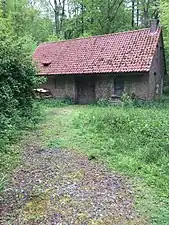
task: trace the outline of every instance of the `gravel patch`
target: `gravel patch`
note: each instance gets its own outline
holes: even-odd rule
[[[41,149],[35,146],[28,146],[23,156],[23,163],[14,172],[3,194],[0,207],[1,213],[1,217],[0,224],[25,225],[52,225],[56,224],[61,225],[67,225],[71,224],[75,225],[112,224],[146,224],[137,216],[133,206],[133,192],[131,187],[126,178],[119,175],[108,170],[105,166],[93,161],[89,161],[88,158],[76,152],[58,149]]]

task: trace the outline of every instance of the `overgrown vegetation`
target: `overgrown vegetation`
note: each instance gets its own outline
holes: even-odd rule
[[[159,102],[151,103],[142,103],[138,106],[101,106],[68,106],[62,109],[52,108],[46,108],[47,112],[51,111],[47,117],[45,128],[42,133],[42,144],[51,148],[57,148],[59,147],[78,150],[86,154],[90,160],[101,160],[114,170],[127,175],[132,179],[136,189],[137,205],[137,209],[146,217],[150,218],[153,224],[168,224],[169,218],[167,213],[169,209],[168,194],[169,166],[169,153],[168,149],[169,141],[169,137],[168,133],[169,127],[168,123],[169,115],[168,111],[169,105],[166,99]]]
[[[42,106],[46,108],[51,107],[63,107],[65,106],[74,104],[74,103],[71,98],[67,97],[69,98],[62,99],[58,100],[60,99],[55,99],[51,98],[47,99],[41,99],[39,102],[41,105]]]
[[[22,129],[32,126],[33,122],[34,124],[36,119],[37,108],[34,103],[34,88],[36,88],[38,84],[38,80],[36,77],[36,72],[35,68],[32,64],[32,61],[30,53],[25,46],[25,42],[22,38],[18,38],[13,29],[9,18],[0,18],[0,190],[2,189],[2,185],[4,182],[5,178],[4,174],[6,174],[11,164],[14,165],[17,157],[18,151],[10,151],[9,145],[16,142],[16,138]]]
[[[74,119],[74,124],[78,132],[78,137],[82,137],[80,141],[82,146],[87,146],[85,143],[88,143],[88,147],[84,149],[88,152],[89,159],[100,159],[105,161],[111,168],[139,178],[153,188],[160,197],[165,196],[166,200],[165,202],[161,203],[164,207],[161,211],[162,215],[160,215],[160,210],[158,216],[160,220],[157,224],[166,224],[169,219],[167,215],[167,209],[169,209],[169,204],[167,207],[169,172],[169,137],[168,133],[169,127],[168,121],[169,117],[168,109],[157,109],[154,105],[154,108],[147,109],[141,108],[110,108],[112,107],[104,108],[95,108],[84,110],[84,112],[80,113],[78,117]],[[156,213],[154,220],[156,220],[157,215]],[[165,223],[161,222],[165,221]]]
[[[80,113],[78,117],[74,121],[74,126],[78,129],[84,140],[90,143],[91,147],[88,151],[90,158],[103,158],[114,168],[119,169],[122,171],[134,173],[143,177],[150,185],[154,185],[162,189],[167,193],[168,189],[169,171],[169,154],[168,150],[169,144],[169,137],[168,133],[169,127],[168,123],[169,115],[167,110],[127,108],[115,108],[109,107],[107,108],[99,108],[89,109],[84,112]]]

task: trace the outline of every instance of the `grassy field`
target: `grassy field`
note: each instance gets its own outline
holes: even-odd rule
[[[150,224],[169,224],[169,204],[168,200],[169,193],[168,189],[169,181],[169,109],[166,104],[163,108],[159,105],[146,107],[113,107],[83,106],[69,106],[59,105],[55,102],[43,105],[44,113],[44,121],[39,132],[39,138],[44,147],[56,148],[58,147],[72,149],[83,152],[88,155],[89,159],[94,160],[100,160],[107,164],[113,170],[117,171],[130,177],[136,193],[136,207],[139,212],[151,220]]]

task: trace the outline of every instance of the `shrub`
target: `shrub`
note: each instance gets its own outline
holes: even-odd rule
[[[47,99],[42,99],[40,100],[41,104],[47,107],[62,107],[67,105],[71,105],[75,103],[73,101],[70,97],[66,97],[63,99],[57,99],[53,98]]]
[[[17,37],[15,35],[10,24],[10,20],[0,18],[0,135],[1,149],[3,148],[6,141],[12,138],[19,124],[23,122],[22,118],[31,118],[33,111],[33,106],[34,94],[33,89],[37,87],[37,83],[36,72],[35,68],[32,64],[32,59],[30,55],[25,51],[25,46],[24,40]]]
[[[103,107],[109,106],[113,104],[112,103],[110,99],[100,99],[97,101],[97,105]]]
[[[0,17],[0,177],[3,177],[4,171],[3,173],[4,168],[6,169],[5,174],[8,168],[6,168],[5,164],[9,167],[12,161],[14,165],[14,163],[11,159],[12,152],[9,151],[8,145],[15,141],[15,139],[18,135],[20,129],[21,130],[31,122],[35,123],[35,118],[34,116],[37,111],[37,106],[35,110],[34,101],[34,89],[38,86],[39,80],[36,76],[36,70],[32,63],[32,56],[26,51],[25,42],[23,38],[21,39],[16,37],[11,25],[10,19],[6,18],[6,19]],[[0,189],[2,189],[2,183],[4,183],[4,179],[0,181]],[[10,158],[10,162],[9,164],[8,158]]]
[[[134,105],[134,99],[131,98],[127,93],[123,93],[123,95],[121,97],[121,102],[122,106],[130,106],[130,107]]]

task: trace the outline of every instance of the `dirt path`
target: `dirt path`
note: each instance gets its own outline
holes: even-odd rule
[[[10,182],[5,190],[1,207],[1,217],[0,224],[5,225],[33,225],[37,224],[50,225],[56,224],[61,225],[67,225],[71,224],[76,225],[93,225],[133,224],[145,224],[136,214],[133,207],[133,193],[128,181],[118,174],[110,172],[102,165],[98,163],[90,161],[84,156],[73,151],[57,149],[42,149],[34,145],[28,145],[23,155],[22,164],[15,170]]]

